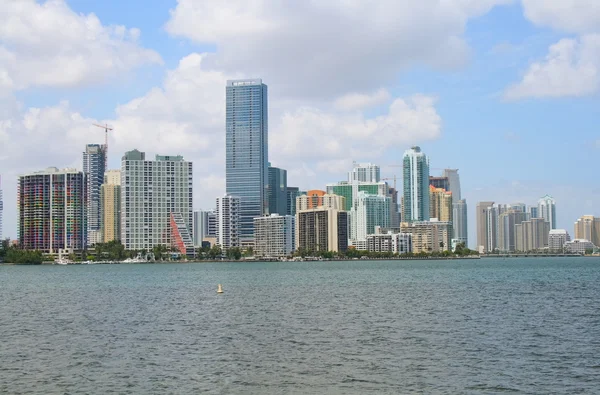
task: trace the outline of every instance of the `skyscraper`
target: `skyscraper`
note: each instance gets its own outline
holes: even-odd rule
[[[268,202],[269,214],[277,214],[285,216],[287,212],[287,170],[269,166],[268,169]]]
[[[55,253],[59,250],[78,250],[86,248],[86,185],[85,174],[74,169],[66,169],[62,170],[52,167],[43,171],[20,175],[18,183],[18,231],[19,247],[28,250],[38,250],[49,253]]]
[[[261,79],[251,79],[249,80],[233,80],[227,81],[226,92],[226,193],[240,198],[240,243],[247,245],[252,245],[254,234],[254,218],[262,216],[268,211],[267,189],[268,181],[268,114],[267,85],[263,84]]]
[[[193,224],[193,167],[191,162],[185,161],[182,156],[164,156],[156,155],[155,161],[145,160],[145,153],[137,150],[126,152],[122,158],[121,171],[121,239],[126,249],[135,250],[149,250],[158,245],[177,246],[181,251],[181,238],[185,238],[184,243],[189,250],[193,250],[193,242],[190,237]],[[181,227],[185,226],[186,230]]]
[[[436,177],[430,176],[429,179],[430,186],[432,186],[436,188],[440,188],[445,190],[446,191],[450,191],[449,184],[449,179],[446,177]]]
[[[437,188],[430,184],[430,218],[436,218],[441,221],[448,222],[453,222],[452,193],[447,191],[442,188]]]
[[[367,235],[375,233],[375,227],[389,228],[390,222],[390,215],[389,211],[390,205],[390,197],[381,195],[368,194],[364,192],[358,192],[356,207],[352,207],[350,218],[352,223],[351,228],[351,238],[355,246],[361,250],[366,250],[366,243]]]
[[[105,173],[104,179],[104,183],[101,187],[101,206],[102,204],[101,217],[102,241],[105,243],[115,240],[120,240],[121,234],[121,174],[120,170],[110,170]]]
[[[353,162],[353,168],[348,174],[348,182],[351,183],[354,181],[363,182],[376,183],[380,181],[380,167],[371,163],[361,163]]]
[[[430,209],[429,194],[429,159],[421,150],[417,145],[408,150],[404,153],[403,162],[403,185],[404,189],[403,196],[403,205],[402,222],[425,221],[429,220]]]
[[[476,214],[477,236],[477,250],[484,252],[488,252],[489,239],[488,224],[488,208],[493,207],[494,202],[488,201],[480,202],[476,205]]]
[[[467,204],[465,199],[460,199],[457,203],[453,204],[453,236],[457,243],[464,243],[467,247],[468,243],[468,230],[467,225],[468,221],[467,212]]]
[[[538,214],[539,218],[542,218],[550,224],[550,229],[556,229],[556,221],[555,200],[551,196],[547,195],[538,200]]]
[[[86,205],[87,217],[87,245],[93,245],[102,241],[102,234],[101,229],[102,219],[101,188],[104,181],[106,158],[106,146],[98,144],[87,144],[83,156],[83,171],[86,175],[87,185],[86,184],[87,194],[87,201]]]
[[[296,214],[296,198],[301,195],[298,187],[289,187],[288,185],[287,190],[287,197],[286,214],[295,216]]]
[[[455,204],[462,199],[461,194],[460,177],[458,173],[458,169],[444,169],[443,173],[443,177],[448,178],[448,186],[447,190],[452,192],[453,204]]]
[[[515,247],[517,251],[525,252],[532,251],[538,251],[548,247],[549,234],[550,230],[550,224],[542,218],[534,218],[515,225]]]
[[[501,252],[512,252],[516,250],[516,245],[515,226],[527,220],[527,214],[524,210],[512,208],[498,216],[498,247]]]
[[[584,215],[577,220],[574,225],[574,235],[575,239],[582,239],[587,240],[594,244],[595,246],[600,247],[600,218],[589,215]]]
[[[240,223],[241,199],[238,197],[225,194],[225,195],[216,199],[217,233],[217,243],[224,251],[234,247],[240,247]]]

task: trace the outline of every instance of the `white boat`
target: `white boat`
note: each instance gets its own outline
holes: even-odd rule
[[[60,265],[65,265],[72,264],[73,262],[67,259],[60,258],[55,261],[55,264]]]

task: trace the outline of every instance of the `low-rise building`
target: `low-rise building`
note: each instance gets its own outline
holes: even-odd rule
[[[562,252],[564,247],[565,243],[571,240],[569,233],[564,229],[553,229],[549,231],[548,243],[548,247],[550,251],[555,252]]]
[[[581,254],[585,254],[588,251],[593,250],[597,247],[588,240],[584,239],[574,239],[574,240],[566,242],[564,245],[565,252]]]
[[[406,254],[412,252],[412,235],[408,233],[396,233],[389,231],[386,233],[379,233],[368,235],[366,242],[368,252],[386,252],[396,254]]]

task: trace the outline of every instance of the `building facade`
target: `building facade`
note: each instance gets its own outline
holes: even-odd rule
[[[564,229],[553,229],[549,231],[548,242],[548,249],[553,252],[563,252],[565,244],[571,240],[569,233]]]
[[[297,249],[311,253],[321,251],[325,251],[342,252],[347,250],[348,244],[348,212],[339,210],[323,208],[314,208],[297,212],[296,220]]]
[[[289,187],[288,185],[287,190],[287,198],[286,215],[290,215],[295,216],[296,214],[296,198],[301,195],[301,194],[298,187]]]
[[[528,219],[527,213],[524,211],[511,209],[499,215],[498,220],[498,249],[502,252],[514,252],[516,249],[515,225],[517,225]]]
[[[19,223],[18,228],[19,247],[26,250],[38,250],[48,253],[56,253],[60,250],[81,250],[86,248],[87,217],[86,213],[87,197],[87,185],[85,173],[72,169],[59,170],[55,168],[49,168],[44,171],[21,175],[18,182],[18,194],[17,199]]]
[[[146,160],[144,152],[135,150],[124,153],[121,164],[121,241],[128,250],[150,250],[157,245],[175,246],[176,240],[172,239],[176,230],[182,233],[191,234],[193,223],[193,165],[181,156],[164,156],[156,155],[155,160]],[[182,224],[186,226],[187,232],[179,229]],[[177,222],[177,229],[173,228],[173,219]],[[190,249],[194,246],[187,245],[186,249]],[[170,214],[177,214],[175,218]]]
[[[217,222],[216,218],[216,214],[214,210],[208,211],[204,211],[200,210],[194,212],[193,223],[193,239],[195,247],[201,247],[203,242],[205,238],[210,237],[216,237]]]
[[[334,194],[329,194],[325,193],[325,194],[318,196],[301,195],[296,198],[296,206],[298,211],[305,210],[322,207],[327,208],[332,208],[338,210],[345,210],[346,204],[346,200],[343,196],[339,196]]]
[[[284,216],[287,212],[287,171],[284,169],[269,166],[268,171],[268,184],[267,188],[268,194],[269,214],[278,214]]]
[[[585,254],[590,251],[594,251],[597,246],[596,246],[588,240],[584,239],[574,239],[574,240],[566,242],[564,248],[566,252],[578,254]]]
[[[112,241],[121,239],[121,174],[120,170],[108,170],[104,176],[104,183],[101,187],[101,218],[102,242],[107,243]]]
[[[428,221],[430,217],[429,186],[429,159],[421,150],[419,146],[415,146],[405,152],[403,158],[403,205],[402,222],[424,221]]]
[[[452,248],[451,240],[452,228],[452,224],[448,222],[434,221],[417,221],[415,222],[403,222],[401,225],[401,233],[407,233],[412,235],[412,252],[416,253],[427,252],[425,253],[448,251]]]
[[[350,231],[350,236],[353,241],[352,245],[356,245],[355,241],[366,242],[367,235],[375,233],[375,227],[387,228],[390,227],[390,197],[386,196],[368,194],[364,192],[358,192],[356,207],[351,210],[350,218],[351,222]]]
[[[396,254],[406,254],[412,252],[412,235],[409,233],[400,233],[389,231],[385,233],[376,233],[367,236],[367,250],[370,252],[384,252]]]
[[[429,179],[430,187],[432,187],[445,190],[446,191],[450,191],[449,186],[449,181],[448,177],[444,177],[444,176],[440,177],[430,176]]]
[[[98,144],[88,144],[83,154],[83,171],[86,176],[87,202],[86,206],[87,216],[87,245],[93,245],[103,241],[101,228],[102,222],[102,214],[101,189],[104,182],[106,159],[106,146]]]
[[[554,199],[551,196],[547,195],[538,200],[538,217],[543,219],[550,224],[550,229],[556,229],[556,204]]]
[[[288,215],[271,214],[270,216],[259,217],[254,219],[255,235],[255,240],[254,253],[256,257],[277,258],[290,256],[296,251],[296,234],[295,217]]]
[[[248,80],[233,80],[227,81],[226,92],[226,193],[240,198],[240,242],[244,245],[252,246],[254,235],[254,218],[262,216],[268,212],[268,196],[267,192],[268,182],[268,109],[267,86],[258,78]]]
[[[444,169],[443,173],[443,177],[448,178],[448,187],[446,190],[452,193],[453,200],[453,204],[459,203],[457,202],[462,199],[460,181],[460,177],[458,173],[458,169]]]
[[[550,224],[542,218],[534,218],[515,225],[515,234],[516,242],[515,240],[516,250],[521,252],[538,251],[548,248],[548,241],[550,229]]]
[[[463,243],[468,246],[468,216],[467,204],[465,199],[461,199],[453,204],[453,215],[452,219],[453,227],[453,239],[455,239],[457,244],[459,243]]]
[[[494,205],[494,202],[488,201],[479,202],[476,206],[476,216],[477,238],[477,250],[481,253],[485,253],[489,252],[488,247],[490,244],[488,228],[488,209]]]
[[[453,222],[452,193],[447,191],[443,188],[437,188],[430,184],[430,218],[436,218],[441,221],[448,222]]]
[[[300,195],[296,199],[296,209],[297,211],[320,207],[323,206],[323,198],[328,192],[321,190],[310,190]]]
[[[217,227],[216,242],[222,249],[224,251],[234,247],[241,247],[241,210],[242,212],[241,198],[226,194],[225,195],[216,199],[216,207]]]
[[[595,217],[591,215],[584,215],[577,220],[574,225],[574,238],[588,240],[596,246],[600,248],[600,217]]]
[[[380,167],[371,163],[361,163],[353,162],[353,168],[348,174],[348,182],[351,183],[355,181],[357,182],[376,183],[380,182]]]

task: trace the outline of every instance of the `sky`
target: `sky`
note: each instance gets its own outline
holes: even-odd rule
[[[0,0],[0,159],[0,172],[4,194],[4,237],[17,237],[16,186],[18,175],[52,166],[81,168],[82,153],[87,143],[103,143],[104,132],[92,123],[107,123],[115,128],[109,135],[109,168],[120,168],[122,153],[136,148],[148,154],[181,155],[194,163],[194,209],[213,209],[215,198],[224,193],[225,119],[225,85],[228,78],[262,78],[269,88],[269,159],[273,166],[288,169],[288,184],[303,189],[324,189],[326,183],[344,180],[354,161],[380,164],[383,178],[401,177],[402,154],[416,144],[430,157],[433,176],[445,168],[459,168],[463,195],[469,206],[469,245],[475,246],[475,206],[478,201],[534,204],[547,193],[556,199],[558,226],[572,233],[574,220],[585,214],[600,215],[600,185],[598,179],[600,147],[600,2],[594,0],[381,0],[375,3],[356,0],[309,0],[302,2],[275,0],[126,0]]]

